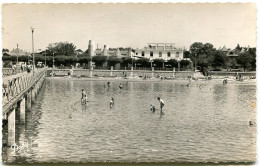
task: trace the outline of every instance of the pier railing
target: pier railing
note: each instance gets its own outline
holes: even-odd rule
[[[22,74],[13,75],[8,77],[4,77],[3,79],[2,92],[3,93],[2,100],[3,107],[4,107],[15,98],[23,93],[29,88],[38,80],[45,74],[46,68],[40,68],[42,69],[35,70],[34,75],[33,72],[28,73],[26,72],[25,72]]]
[[[11,75],[15,75],[19,73],[26,72],[26,70],[22,70],[17,68],[18,69],[13,70],[15,69],[9,68],[2,68],[2,73],[3,77],[10,76]]]

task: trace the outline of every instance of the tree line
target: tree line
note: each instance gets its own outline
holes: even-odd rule
[[[96,64],[94,65],[98,67],[102,67],[105,65],[109,67],[113,66],[114,68],[116,64],[120,64],[121,67],[128,67],[132,66],[141,67],[151,67],[151,63],[149,59],[148,58],[144,58],[136,59],[128,57],[119,58],[115,56],[93,56],[92,58],[85,56],[69,56],[61,55],[51,56],[47,55],[45,56],[39,55],[35,55],[35,63],[41,62],[44,64],[46,60],[46,65],[48,66],[52,66],[53,64],[53,59],[54,61],[54,65],[57,66],[69,66],[77,64],[75,63],[80,63],[82,67],[83,66],[87,67],[91,60]],[[190,61],[186,60],[182,60],[179,62],[175,59],[171,59],[166,62],[162,59],[154,59],[152,63],[153,68],[154,67],[167,67],[174,68],[172,67],[178,68],[178,63],[179,63],[179,67],[185,69],[190,65]],[[2,59],[4,62],[9,61],[11,61],[15,63],[17,61],[17,57],[15,56],[3,56]],[[19,56],[18,59],[19,62],[30,62],[32,61],[32,57],[30,56]]]
[[[222,51],[221,49],[217,50],[211,43],[194,42],[187,51],[184,51],[184,58],[190,58],[193,63],[193,67],[195,67],[200,70],[211,69],[224,69],[237,68],[239,67],[245,70],[256,70],[256,48],[242,48],[239,44],[232,50],[237,56],[233,58],[227,56],[227,52]],[[76,63],[87,64],[92,60],[96,66],[101,67],[105,64],[109,66],[114,66],[119,63],[122,66],[130,66],[132,65],[140,67],[151,67],[151,62],[148,58],[133,59],[129,57],[120,58],[113,56],[105,57],[107,56],[93,56],[91,60],[89,55],[88,50],[84,51],[84,52],[80,50],[81,54],[79,55],[75,45],[73,43],[65,42],[58,42],[49,44],[46,50],[43,54],[35,56],[36,63],[39,61],[44,62],[46,57],[46,63],[48,66],[52,66],[54,56],[55,64],[57,66],[61,65],[68,66],[72,65]],[[152,65],[158,67],[175,67],[188,68],[191,62],[186,60],[179,61],[178,63],[174,58],[166,62],[161,59],[153,59]],[[3,56],[3,61],[9,60],[16,62],[16,57]],[[26,56],[20,56],[18,61],[28,62],[28,57]],[[10,51],[7,49],[3,49],[3,51]]]
[[[215,68],[222,69],[228,69],[237,68],[239,67],[244,69],[244,71],[247,70],[256,70],[256,48],[242,47],[241,48],[239,44],[232,50],[228,50],[224,51],[221,49],[217,50],[211,43],[206,43],[204,44],[200,42],[195,42],[190,46],[190,50],[185,53],[184,55],[188,56],[194,62],[194,68],[196,63],[197,70],[198,69],[202,70],[210,68],[217,69]],[[230,53],[229,56],[226,54]]]

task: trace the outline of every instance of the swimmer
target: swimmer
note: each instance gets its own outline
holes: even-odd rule
[[[189,82],[187,86],[189,87],[191,83],[191,76],[188,76]]]
[[[154,113],[155,111],[155,106],[151,104],[150,106],[151,106],[150,110]]]
[[[114,105],[114,99],[115,98],[111,97],[110,103],[110,107],[111,109]]]
[[[82,94],[81,101],[83,101],[83,99],[86,94],[85,90],[83,88],[82,90]]]
[[[249,126],[253,126],[253,122],[251,121],[249,121]]]
[[[109,89],[110,87],[110,82],[108,80],[107,85]]]
[[[119,87],[120,89],[121,91],[123,87],[121,83],[120,83]]]
[[[223,82],[223,84],[227,84],[227,79],[224,79]]]
[[[162,110],[164,106],[165,105],[163,100],[159,97],[157,99],[159,100],[160,104],[160,113],[163,114]]]
[[[88,101],[87,99],[87,95],[85,94],[82,100],[82,104],[87,105]]]

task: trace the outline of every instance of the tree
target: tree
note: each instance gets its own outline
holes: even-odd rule
[[[90,61],[90,57],[83,56],[79,56],[81,57],[78,57],[78,62],[81,63],[88,63]]]
[[[216,50],[211,43],[206,43],[204,44],[200,42],[194,42],[190,47],[191,58],[193,62],[195,62],[197,66],[201,67],[201,71],[204,67],[208,67],[212,63],[213,59],[213,54],[215,51]]]
[[[190,58],[190,52],[188,51],[184,51],[184,58]]]
[[[168,60],[167,64],[171,65],[173,67],[177,68],[178,66],[178,61],[174,59],[169,59],[171,60]]]
[[[181,60],[180,62],[181,68],[185,68],[190,65],[190,61],[188,60]]]
[[[129,66],[127,65],[131,64],[135,62],[135,59],[128,57],[123,57],[122,59],[121,66]]]
[[[3,48],[2,51],[3,52],[9,52],[9,49],[7,49]]]
[[[156,58],[158,59],[154,59],[153,61],[153,65],[154,64],[158,67],[163,67],[164,60],[162,59]]]
[[[98,67],[104,66],[102,65],[106,62],[107,56],[93,56],[92,60],[95,62],[96,66],[100,66]]]
[[[53,43],[49,44],[47,48],[49,51],[50,52],[55,53],[55,55],[60,55],[71,56],[76,55],[76,47],[73,43],[65,42],[61,42],[57,43]]]
[[[252,69],[252,70],[256,70],[256,48],[249,48],[249,50],[248,51],[252,59],[251,64],[250,62]]]
[[[198,42],[194,42],[190,47],[190,52],[192,57],[195,57],[195,55],[198,55],[202,54],[203,44],[204,43]]]
[[[212,65],[214,68],[219,67],[224,67],[226,65],[227,61],[227,55],[223,52],[218,50],[213,53],[214,57],[213,60]]]
[[[15,56],[2,56],[2,61],[10,61],[15,62],[17,59],[17,57]]]
[[[23,62],[28,62],[28,58],[31,59],[30,55],[29,57],[27,56],[18,56],[18,61]]]
[[[108,56],[107,63],[108,61],[108,66],[112,66],[115,67],[115,65],[122,62],[122,59],[115,56],[110,56],[109,58]]]
[[[251,65],[251,64],[254,59],[253,58],[248,51],[246,52],[240,53],[237,59],[237,63],[241,65],[243,67],[244,71],[252,66]]]
[[[150,63],[148,58],[139,58],[141,59],[137,59],[136,62],[137,64],[143,67],[148,67]]]

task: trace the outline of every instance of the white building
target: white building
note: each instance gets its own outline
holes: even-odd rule
[[[183,54],[184,50],[181,48],[175,48],[175,44],[173,43],[148,43],[148,47],[146,47],[142,49],[136,49],[135,53],[135,57],[142,58],[147,58],[151,60],[156,59],[163,59],[166,61],[171,59],[175,59],[179,61],[183,59]]]
[[[130,57],[134,56],[134,52],[130,49],[132,48],[121,48],[123,49],[115,48],[109,48],[109,46],[108,45],[104,45],[104,48],[103,49],[99,48],[95,49],[94,54],[94,56],[115,56],[119,58],[126,57]]]

